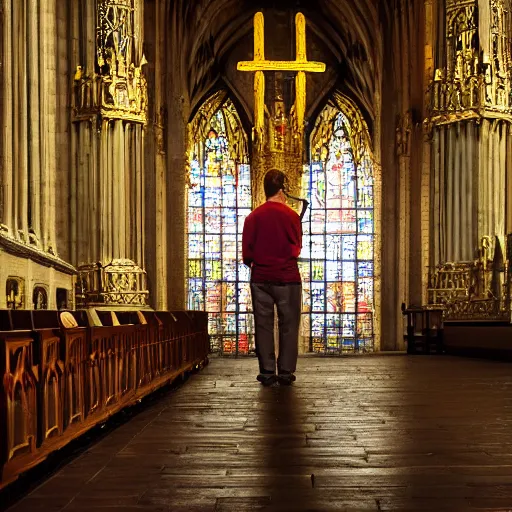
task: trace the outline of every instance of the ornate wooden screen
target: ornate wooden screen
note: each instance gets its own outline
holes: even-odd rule
[[[323,353],[372,351],[374,342],[374,194],[372,166],[366,137],[358,132],[366,127],[357,124],[357,120],[342,113],[336,105],[329,105],[320,116],[312,138],[312,162],[303,177],[303,194],[310,202],[310,208],[303,224],[304,235],[300,266],[304,289],[302,335],[308,337],[310,350]]]
[[[209,330],[212,350],[230,354],[247,353],[253,349],[253,320],[250,301],[249,270],[242,264],[241,245],[244,220],[252,209],[250,168],[247,163],[247,140],[233,103],[218,93],[204,105],[191,124],[191,143],[187,214],[188,220],[188,263],[187,268],[188,308],[194,310],[206,310],[209,314]]]

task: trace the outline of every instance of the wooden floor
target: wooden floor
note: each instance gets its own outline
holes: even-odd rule
[[[339,358],[301,357],[294,387],[263,388],[255,381],[256,359],[213,359],[207,368],[191,378],[184,386],[149,407],[89,449],[10,510],[18,512],[55,511],[83,512],[182,511],[232,511],[277,510],[281,511],[402,510],[415,511],[512,510],[512,365],[508,363],[432,356],[371,356]]]

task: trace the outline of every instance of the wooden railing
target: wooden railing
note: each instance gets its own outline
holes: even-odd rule
[[[206,312],[143,312],[147,324],[95,327],[78,327],[67,329],[62,326],[42,329],[43,322],[36,322],[37,311],[12,320],[12,312],[0,311],[0,375],[2,379],[0,386],[0,488],[13,481],[22,473],[38,464],[50,454],[112,415],[187,372],[206,363],[209,349]],[[29,323],[29,329],[19,331],[19,325]]]

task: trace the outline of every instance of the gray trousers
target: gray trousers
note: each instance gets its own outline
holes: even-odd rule
[[[274,304],[277,308],[279,335],[279,353],[277,363],[278,374],[295,373],[298,353],[298,342],[302,303],[302,287],[300,283],[287,284],[251,283],[252,302],[255,320],[255,339],[256,351],[259,361],[260,373],[275,373],[276,367],[276,361],[274,339]]]

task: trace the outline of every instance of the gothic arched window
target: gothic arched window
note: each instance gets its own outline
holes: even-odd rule
[[[334,102],[326,107],[319,117],[311,141],[312,161],[303,179],[303,194],[310,199],[310,211],[303,224],[304,236],[300,262],[304,293],[304,310],[301,334],[309,339],[310,351],[319,352],[372,351],[374,342],[374,203],[373,170],[367,128],[356,110],[344,114],[339,104]]]
[[[243,224],[252,207],[250,169],[248,162],[247,139],[234,105],[223,93],[218,93],[205,103],[189,126],[190,136],[187,219],[188,235],[187,272],[188,308],[194,310],[206,310],[209,314],[209,328],[212,350],[227,353],[247,353],[253,349],[253,322],[250,299],[249,270],[242,264],[241,248]]]

